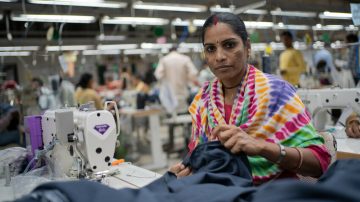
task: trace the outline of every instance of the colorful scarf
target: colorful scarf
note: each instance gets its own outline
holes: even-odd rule
[[[252,66],[248,66],[247,73],[237,94],[232,109],[229,124],[238,126],[251,136],[258,138],[262,138],[269,142],[280,143],[285,146],[292,147],[307,147],[317,145],[326,151],[323,138],[316,132],[311,123],[311,119],[299,97],[296,95],[295,90],[290,84],[272,75],[266,74],[258,70]],[[207,142],[212,130],[219,124],[226,124],[225,120],[224,99],[222,87],[222,83],[217,79],[207,83],[197,95],[189,108],[192,118],[192,134],[189,145],[188,145],[190,152],[199,144]],[[254,183],[260,183],[265,182],[277,176],[282,172],[277,165],[260,156],[249,157]]]

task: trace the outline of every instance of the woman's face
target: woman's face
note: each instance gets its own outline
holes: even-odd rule
[[[245,46],[240,36],[233,32],[231,27],[225,23],[220,22],[207,28],[204,35],[204,45],[205,59],[211,70],[215,74],[218,79],[223,80],[233,79],[242,74],[247,66],[247,59],[249,55],[250,49],[250,43],[247,39]]]

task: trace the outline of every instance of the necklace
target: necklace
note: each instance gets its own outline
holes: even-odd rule
[[[242,81],[241,82],[233,86],[228,87],[223,84],[223,88],[226,89],[232,89],[237,87],[241,85]]]
[[[236,88],[241,85],[244,79],[243,77],[240,82],[237,84],[233,86],[229,86],[229,87],[226,86],[222,83],[223,88],[226,89],[232,89]],[[246,69],[243,75],[244,77],[246,75],[247,71],[247,69]]]

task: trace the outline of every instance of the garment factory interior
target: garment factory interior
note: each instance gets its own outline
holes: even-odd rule
[[[206,0],[142,0],[0,0],[0,201],[232,201],[360,201],[360,100],[360,31],[360,0]]]

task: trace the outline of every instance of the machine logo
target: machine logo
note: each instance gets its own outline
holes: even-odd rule
[[[102,125],[97,125],[93,128],[100,133],[102,135],[107,131],[110,126],[107,124],[100,124]]]

